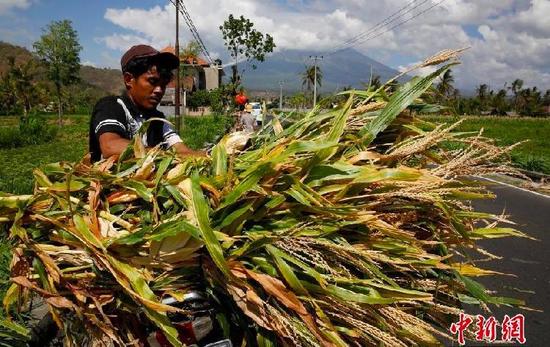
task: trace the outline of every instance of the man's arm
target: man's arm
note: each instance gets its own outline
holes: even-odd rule
[[[188,147],[182,142],[177,142],[179,143],[176,143],[172,146],[178,154],[179,156],[183,158],[191,156],[198,156],[202,157],[207,156],[206,152],[204,151],[199,151],[193,150]]]
[[[162,128],[163,136],[163,140],[165,144],[166,148],[174,148],[176,152],[179,156],[183,158],[191,156],[205,156],[207,155],[205,151],[197,151],[191,149],[185,145],[180,137],[170,124],[164,123]]]
[[[130,142],[130,140],[123,138],[119,135],[115,133],[106,132],[100,135],[99,140],[101,151],[104,158],[107,158],[114,155],[120,155],[127,147]],[[196,151],[191,149],[185,145],[181,142],[175,143],[172,147],[175,149],[179,156],[183,157],[196,156],[206,156],[206,152],[202,151]]]
[[[101,151],[103,158],[107,158],[114,155],[120,155],[127,147],[130,142],[130,140],[123,138],[119,134],[111,132],[104,132],[99,137],[99,142]]]

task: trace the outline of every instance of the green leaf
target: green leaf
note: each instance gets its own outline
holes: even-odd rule
[[[481,228],[475,229],[468,234],[475,238],[492,239],[496,238],[511,237],[519,237],[537,240],[515,229],[511,228],[502,228],[496,227],[494,228]]]
[[[332,126],[329,132],[324,139],[320,140],[323,142],[328,143],[338,143],[344,131],[350,112],[354,99],[352,94],[340,112],[337,117],[335,117],[331,123]],[[332,148],[328,148],[321,150],[317,153],[308,167],[310,167],[318,163],[326,161],[333,156],[336,152],[336,148],[334,147]]]
[[[184,207],[188,207],[186,206],[188,205],[185,199],[178,189],[175,186],[167,184],[164,187],[170,194],[178,204]]]
[[[34,169],[33,171],[33,175],[35,179],[35,180],[39,187],[51,187],[53,183],[50,180],[42,171],[38,169]]]
[[[244,178],[237,186],[233,187],[228,195],[227,195],[218,209],[221,209],[235,202],[245,193],[249,191],[254,188],[265,174],[271,170],[271,163],[265,163],[257,167],[254,171]]]
[[[148,188],[141,182],[136,181],[132,180],[128,180],[123,183],[122,186],[129,189],[133,191],[137,194],[144,200],[148,202],[152,202],[153,198],[152,190]]]
[[[65,181],[53,183],[50,187],[49,185],[48,190],[50,191],[61,192],[65,192],[68,190],[71,192],[79,191],[84,189],[84,188],[88,187],[88,183],[83,182],[79,180],[74,179],[71,179],[68,185]]]
[[[222,218],[224,219],[217,225],[216,226],[217,228],[222,229],[230,225],[234,222],[240,218],[246,213],[251,211],[254,204],[254,201],[250,201],[245,204],[241,207],[230,213],[226,216]]]
[[[326,287],[326,282],[322,275],[314,269],[308,265],[292,256],[271,245],[267,245],[266,249],[271,255],[285,260],[293,264],[302,270],[304,273],[313,278],[323,287]]]
[[[273,259],[277,268],[285,280],[298,295],[308,295],[308,293],[290,266],[286,263],[284,259],[277,254],[275,247],[267,245],[266,249]]]
[[[226,148],[225,149],[226,138],[224,137],[212,150],[212,171],[214,176],[222,176],[227,174],[227,162],[228,160]]]
[[[155,187],[157,187],[162,179],[164,174],[169,166],[172,162],[173,161],[173,157],[169,156],[164,158],[159,165],[159,167],[157,170],[155,177]]]
[[[150,234],[145,236],[145,239],[155,241],[161,241],[166,238],[178,235],[180,233],[185,233],[190,235],[197,240],[201,240],[201,230],[184,219],[180,219],[164,223],[156,227]]]
[[[113,240],[108,240],[107,246],[116,245],[133,245],[145,242],[145,236],[151,231],[151,227],[147,226],[142,228],[127,235],[122,236],[117,238]]]
[[[23,337],[27,338],[31,335],[29,329],[11,320],[5,319],[0,319],[0,326],[1,326]]]
[[[230,277],[231,275],[225,259],[224,257],[223,250],[218,240],[215,235],[214,231],[211,227],[209,217],[209,208],[200,185],[198,175],[193,175],[191,179],[191,208],[197,220],[201,235],[201,236],[212,259],[225,276]]]
[[[389,102],[382,111],[381,114],[372,121],[363,129],[358,133],[362,138],[362,144],[365,146],[369,145],[376,137],[379,133],[387,128],[403,110],[405,110],[413,101],[421,96],[432,84],[435,80],[437,78],[455,64],[453,63],[444,66],[433,73],[423,78],[415,77],[400,87],[390,98]]]
[[[91,231],[82,216],[78,214],[73,215],[73,221],[75,225],[75,229],[80,234],[74,235],[86,241],[90,245],[92,245],[99,249],[105,250],[103,245]]]
[[[26,203],[32,199],[34,197],[31,195],[22,195],[18,196],[0,196],[0,208],[4,207],[7,208],[13,209],[22,208],[26,205]]]

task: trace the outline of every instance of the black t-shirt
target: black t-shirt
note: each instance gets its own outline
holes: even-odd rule
[[[142,124],[149,118],[165,118],[164,114],[156,109],[144,112],[139,110],[126,94],[120,97],[112,96],[107,96],[98,101],[93,110],[89,130],[89,148],[93,162],[98,161],[102,158],[99,142],[99,136],[104,133],[110,132],[115,133],[126,139],[132,139],[137,133]],[[183,142],[171,125],[162,121],[152,121],[148,129],[147,133],[142,136],[142,142],[147,147],[153,147],[160,144],[164,148],[168,148],[176,143]]]

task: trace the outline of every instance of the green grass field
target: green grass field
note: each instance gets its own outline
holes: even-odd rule
[[[461,117],[457,118],[449,117],[422,117],[422,119],[439,123],[443,122],[448,123],[453,123],[459,120],[464,120],[457,130],[462,131],[478,131],[483,128],[484,130],[484,136],[495,139],[499,145],[511,145],[519,142],[526,141],[512,151],[511,156],[514,164],[523,169],[550,174],[550,119],[546,118],[517,118],[489,117],[486,116],[482,117]]]
[[[32,192],[32,169],[48,163],[63,161],[76,161],[82,158],[88,150],[88,128],[89,116],[79,115],[71,115],[69,124],[62,127],[55,140],[49,143],[10,149],[0,149],[0,191],[18,194],[24,194]],[[231,125],[231,118],[223,116],[205,116],[201,117],[184,117],[181,137],[187,145],[195,149],[200,149],[206,142],[211,142]],[[17,117],[1,117],[0,121],[4,124],[10,124],[17,127]]]

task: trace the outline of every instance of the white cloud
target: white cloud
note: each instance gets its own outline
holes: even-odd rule
[[[91,61],[87,60],[86,60],[82,62],[81,61],[81,65],[85,66],[98,67],[97,64]]]
[[[470,50],[464,55],[463,65],[455,70],[455,78],[458,88],[470,88],[481,83],[499,85],[517,78],[523,78],[527,86],[536,84],[541,88],[550,88],[550,22],[547,18],[550,8],[550,0],[447,0],[417,18],[411,18],[427,7],[437,4],[440,0],[417,0],[415,4],[424,4],[385,27],[391,27],[407,19],[411,21],[355,47],[360,51],[384,63],[391,57],[401,69],[442,49],[470,46]],[[273,35],[278,49],[304,49],[322,51],[330,50],[348,39],[368,30],[372,26],[411,2],[407,0],[383,0],[367,3],[363,0],[314,0],[310,1],[292,0],[283,5],[275,2],[261,2],[253,0],[189,0],[185,3],[207,47],[218,54],[225,51],[218,27],[230,13],[250,18],[259,30]],[[161,48],[174,42],[175,10],[169,2],[167,5],[143,9],[138,8],[106,9],[105,18],[127,31],[98,39],[110,48],[123,51],[134,43],[143,42]],[[192,38],[182,20],[181,32],[184,41]]]
[[[109,48],[113,50],[117,50],[123,52],[130,48],[131,46],[139,44],[146,44],[158,47],[158,42],[153,42],[143,37],[135,35],[125,34],[113,34],[108,36],[96,39],[96,42],[103,43]]]
[[[509,18],[509,25],[531,33],[532,34],[543,37],[548,37],[548,33],[550,32],[550,21],[548,17],[550,13],[550,1],[546,0],[531,0],[532,6],[526,10],[521,12],[516,17]]]
[[[31,4],[31,0],[0,0],[0,15],[3,15],[10,12],[11,10],[16,9],[24,9],[28,8]]]

